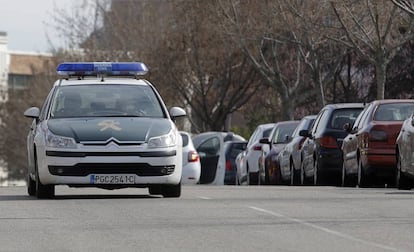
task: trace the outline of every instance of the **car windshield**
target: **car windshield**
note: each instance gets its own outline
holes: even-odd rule
[[[154,117],[156,118],[165,117],[161,105],[154,92],[149,86],[125,85],[93,84],[95,85],[82,85],[64,86],[58,87],[54,95],[51,106],[50,117],[55,118],[86,117],[115,117],[119,116],[138,117]]]
[[[393,103],[391,104],[385,104],[379,105],[375,113],[374,118],[375,121],[402,121],[406,119],[413,113],[414,109],[414,103]]]

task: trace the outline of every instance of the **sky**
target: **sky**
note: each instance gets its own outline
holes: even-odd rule
[[[46,36],[47,33],[55,47],[64,44],[59,38],[56,31],[51,25],[47,25],[47,23],[51,24],[53,21],[53,12],[56,6],[58,9],[71,7],[70,0],[0,0],[0,31],[7,32],[8,38],[8,49],[12,51],[37,52],[49,52],[51,48]]]

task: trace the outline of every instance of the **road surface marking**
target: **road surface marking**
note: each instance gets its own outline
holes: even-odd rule
[[[205,200],[209,200],[212,198],[203,196],[198,196],[197,198]]]
[[[322,231],[327,233],[333,235],[346,239],[364,244],[386,250],[393,251],[403,251],[396,248],[391,247],[364,240],[355,237],[336,231],[317,225],[298,219],[289,217],[279,213],[271,211],[265,209],[252,206],[249,206],[250,209],[277,217],[286,219],[290,221]]]

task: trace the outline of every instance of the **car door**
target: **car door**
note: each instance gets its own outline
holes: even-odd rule
[[[414,141],[414,114],[410,116],[410,118],[405,121],[402,127],[400,134],[401,135],[399,140],[398,141],[400,144],[399,149],[400,147],[401,163],[401,169],[405,172],[414,175],[414,167],[412,164],[414,160],[413,161]]]
[[[328,111],[325,109],[320,112],[315,120],[315,121],[311,130],[310,131],[308,136],[304,143],[303,147],[303,163],[304,173],[305,173],[307,177],[309,177],[313,175],[314,164],[314,160],[313,156],[315,152],[316,148],[315,138],[318,130],[318,126],[320,126],[321,120]]]
[[[347,174],[356,174],[358,171],[358,162],[357,157],[358,149],[357,144],[358,146],[358,139],[357,137],[359,133],[358,132],[361,127],[368,110],[368,106],[358,117],[355,121],[354,125],[349,127],[351,127],[351,129],[348,135],[344,138],[342,146],[343,156],[344,167],[345,167]]]
[[[224,184],[225,168],[224,138],[221,134],[217,134],[208,138],[201,142],[197,148],[197,152],[199,153],[201,166],[200,184]]]

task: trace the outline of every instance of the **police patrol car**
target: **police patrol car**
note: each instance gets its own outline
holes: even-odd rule
[[[68,185],[74,187],[97,187],[107,189],[114,189],[128,187],[149,187],[149,194],[159,194],[165,197],[179,197],[181,193],[182,155],[182,140],[174,123],[174,119],[185,115],[185,111],[175,106],[168,111],[158,92],[147,80],[136,78],[140,75],[144,75],[148,70],[145,64],[139,62],[125,63],[95,62],[85,62],[83,63],[63,63],[58,66],[57,72],[62,78],[56,81],[41,108],[33,107],[26,110],[24,115],[34,119],[27,137],[28,163],[28,194],[40,198],[52,198],[55,193],[55,185]]]

